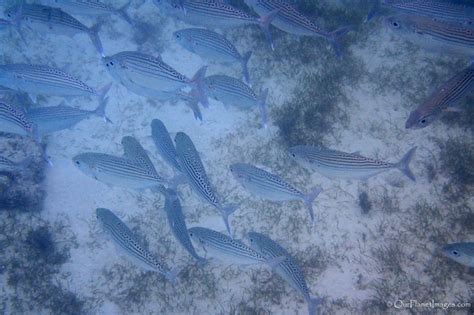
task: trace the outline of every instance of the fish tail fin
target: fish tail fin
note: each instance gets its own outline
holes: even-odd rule
[[[91,40],[99,53],[100,53],[101,57],[105,57],[103,46],[98,34],[100,29],[102,25],[102,22],[100,22],[96,24],[89,29],[89,36],[91,39]]]
[[[350,31],[354,29],[354,27],[352,26],[343,26],[329,33],[329,37],[328,38],[332,45],[337,57],[341,59],[343,55],[340,41],[342,37]]]
[[[250,87],[250,81],[248,69],[248,62],[250,58],[252,55],[252,51],[249,51],[243,55],[241,60],[243,77],[246,84],[248,84]]]
[[[165,273],[165,277],[173,284],[176,284],[177,278],[177,277],[182,270],[184,268],[180,266],[176,266],[178,267],[175,267],[169,271]]]
[[[230,237],[233,237],[229,221],[229,216],[238,209],[237,208],[235,205],[230,205],[220,209],[226,228],[227,231]]]
[[[105,112],[106,107],[108,103],[109,98],[107,97],[102,97],[98,106],[94,111],[95,114],[103,118],[105,122],[112,123],[112,122],[107,116]]]
[[[206,74],[207,68],[207,66],[202,66],[196,73],[191,80],[191,81],[194,86],[194,92],[197,93],[198,98],[202,105],[207,108],[209,105],[204,85],[204,79]]]
[[[127,11],[130,6],[132,1],[131,0],[117,10],[117,12],[128,24],[132,25],[134,24],[131,18],[128,14]]]
[[[317,313],[317,308],[320,303],[321,305],[322,299],[320,298],[316,298],[310,297],[307,302],[308,304],[308,311],[309,315],[316,315]]]
[[[417,181],[414,175],[409,167],[409,165],[416,151],[417,147],[416,146],[412,148],[411,148],[397,164],[397,167],[409,178],[413,181]]]
[[[268,117],[267,107],[266,102],[268,94],[268,87],[261,92],[261,93],[259,97],[258,103],[261,115],[262,126],[266,129],[267,128],[268,120],[267,115]]]
[[[315,200],[322,191],[322,188],[318,187],[315,187],[311,192],[306,195],[305,195],[303,200],[308,209],[310,216],[312,222],[314,222],[314,214],[312,206],[313,201]]]
[[[260,26],[265,34],[267,41],[269,44],[273,52],[275,50],[272,37],[270,30],[270,26],[272,22],[278,14],[280,10],[281,9],[275,9],[267,14],[267,15],[262,16],[259,18],[257,20]]]
[[[188,93],[183,92],[179,94],[178,93],[178,97],[182,99],[186,104],[193,112],[195,119],[201,121],[203,120],[201,110],[200,112],[199,103],[199,97],[197,91],[195,89]]]

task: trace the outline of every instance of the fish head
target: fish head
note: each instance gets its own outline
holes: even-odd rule
[[[231,165],[230,164],[229,168],[231,172],[237,181],[246,181],[249,176],[247,175],[248,171],[247,170],[248,168],[246,164],[242,163],[235,163]]]
[[[96,218],[101,222],[105,222],[112,221],[110,220],[116,216],[109,210],[104,208],[103,208],[97,208],[96,211]]]
[[[112,72],[118,68],[120,67],[120,61],[114,56],[106,56],[102,58],[102,62],[107,69],[108,71]]]
[[[430,124],[435,120],[437,115],[431,114],[425,114],[419,111],[420,110],[415,110],[410,113],[410,114],[405,124],[405,128],[408,129],[420,129],[426,127]]]
[[[83,154],[76,155],[72,160],[75,166],[85,174],[92,177],[95,177],[97,173],[97,169],[95,165],[95,161],[94,154],[92,153],[81,153]]]
[[[184,1],[182,0],[153,0],[153,3],[164,13],[168,15],[175,16],[175,17],[186,14],[185,13],[184,9]]]
[[[289,148],[288,151],[289,154],[292,159],[298,162],[306,162],[307,151],[307,147],[305,146],[296,146]]]
[[[250,247],[255,250],[258,251],[262,250],[261,249],[261,235],[260,233],[252,232],[248,232],[247,235],[248,240],[249,238]]]
[[[4,15],[7,21],[14,23],[17,23],[22,17],[22,13],[23,9],[22,5],[15,5],[13,6],[8,8],[4,11]]]
[[[174,139],[175,141],[176,146],[176,150],[179,151],[183,152],[183,150],[186,150],[193,146],[192,140],[190,138],[186,133],[182,132],[177,132]]]
[[[203,237],[203,228],[195,227],[191,227],[193,228],[188,229],[188,234],[191,239],[198,244],[199,244],[203,246],[207,243],[206,242]]]
[[[474,249],[474,243],[455,243],[449,244],[444,246],[441,251],[447,257],[457,262],[467,266],[474,267],[474,255],[473,257]]]
[[[412,21],[408,18],[404,18],[403,16],[389,16],[384,19],[384,23],[388,29],[389,29],[396,33],[409,33],[412,29],[413,25]]]

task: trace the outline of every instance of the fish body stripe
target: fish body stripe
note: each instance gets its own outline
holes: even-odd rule
[[[257,96],[253,90],[244,83],[237,79],[223,75],[213,75],[215,76],[210,76],[205,79],[205,81],[209,86],[210,89],[217,88],[223,92],[225,92],[236,95],[253,100],[253,101],[257,101]]]
[[[23,111],[16,107],[6,103],[0,101],[0,120],[4,120],[16,125],[22,129],[32,134],[34,130],[34,126],[32,122],[30,122]]]

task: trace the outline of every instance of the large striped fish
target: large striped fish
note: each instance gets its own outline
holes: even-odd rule
[[[33,122],[27,117],[25,112],[21,108],[16,106],[0,100],[0,132],[10,133],[19,135],[24,136],[31,137],[39,142],[39,137],[37,128]]]
[[[259,96],[247,85],[240,80],[224,75],[212,75],[204,79],[205,93],[210,97],[223,103],[245,108],[253,108],[258,107],[261,115],[262,127],[267,128],[267,113],[266,100],[268,93],[268,89],[263,90]]]
[[[71,128],[83,120],[93,116],[100,116],[106,121],[112,123],[105,113],[105,109],[108,99],[106,97],[95,110],[84,110],[63,105],[43,107],[36,107],[28,110],[26,114],[29,119],[37,126],[39,135],[43,135]]]
[[[159,175],[153,170],[128,158],[115,156],[107,154],[89,152],[80,154],[74,157],[73,162],[83,173],[99,181],[112,185],[139,190],[150,188],[159,188],[168,181]]]
[[[103,228],[111,238],[119,251],[125,254],[125,257],[143,269],[158,272],[167,278],[170,282],[174,283],[181,269],[179,268],[168,269],[165,264],[161,262],[144,247],[140,242],[140,241],[121,219],[116,216],[111,210],[103,208],[96,208],[96,216]]]
[[[474,242],[464,242],[460,243],[456,243],[448,244],[443,247],[441,251],[445,256],[459,263],[469,267],[474,268]]]
[[[466,5],[455,3],[451,1],[435,0],[383,0],[380,4],[379,1],[375,1],[374,6],[366,19],[369,20],[379,13],[380,7],[386,8],[397,13],[421,16],[442,20],[453,23],[463,24],[467,26],[472,26],[474,23],[474,7]]]
[[[28,93],[33,96],[40,94],[69,97],[78,96],[96,96],[103,100],[110,87],[110,84],[98,90],[91,87],[85,83],[69,74],[59,69],[43,65],[23,64],[8,64],[4,65],[0,65],[0,85],[18,91]]]
[[[35,4],[27,4],[23,3],[12,7],[4,11],[6,18],[14,23],[16,23],[17,27],[26,26],[30,29],[45,34],[49,33],[69,36],[72,37],[79,33],[83,33],[87,34],[98,51],[103,57],[104,55],[103,47],[98,34],[100,25],[98,24],[90,28],[86,26],[70,15],[58,8]]]
[[[96,0],[42,0],[41,3],[53,7],[57,7],[63,10],[72,14],[84,15],[93,16],[105,16],[109,15],[114,14],[121,16],[124,20],[130,24],[133,24],[131,19],[127,13],[127,8],[131,5],[131,0],[124,5],[118,9],[115,8],[103,2]]]
[[[311,220],[314,221],[314,215],[312,205],[312,203],[322,190],[321,188],[315,188],[308,194],[304,194],[285,181],[279,176],[273,174],[249,164],[241,163],[235,163],[230,166],[230,170],[237,181],[251,193],[273,201],[278,201],[299,200],[303,201],[308,208]]]
[[[162,121],[158,119],[153,119],[151,124],[152,134],[152,138],[160,155],[176,172],[181,173],[182,170],[178,160],[176,151],[175,146],[171,138],[167,129]]]
[[[240,54],[233,44],[222,35],[213,31],[199,28],[188,28],[177,31],[173,33],[175,39],[186,49],[201,56],[201,57],[226,63],[241,63],[243,78],[248,85],[250,82],[247,64],[252,53],[251,50],[243,55]]]
[[[222,1],[208,0],[153,0],[154,4],[167,15],[174,17],[190,24],[195,25],[213,28],[221,28],[234,27],[252,24],[259,25],[263,30],[267,38],[273,49],[272,39],[269,30],[269,25],[277,14],[277,10],[271,12],[258,18],[253,16]]]
[[[417,129],[426,127],[438,118],[444,111],[456,111],[455,105],[465,96],[474,91],[474,62],[468,68],[457,74],[444,83],[436,90],[416,109],[410,113],[405,125],[406,128]]]
[[[329,178],[339,178],[365,180],[379,173],[393,169],[398,169],[410,179],[415,181],[415,177],[409,167],[409,164],[416,150],[416,147],[411,148],[399,162],[395,163],[391,163],[362,156],[357,153],[348,153],[340,151],[319,147],[300,145],[289,149],[290,156],[305,167],[312,169]]]
[[[443,53],[449,52],[462,55],[469,57],[474,56],[474,27],[461,25],[419,16],[413,16],[401,15],[399,16],[393,16],[385,18],[385,23],[389,29],[411,41],[431,51],[437,51]]]
[[[311,297],[307,284],[305,280],[304,274],[296,261],[289,252],[276,242],[264,234],[253,232],[249,232],[248,237],[250,241],[250,246],[267,259],[273,259],[279,257],[284,257],[285,259],[272,269],[285,280],[292,287],[300,293],[301,293],[308,304],[308,308],[309,314],[316,314],[316,306],[320,303],[321,299]]]
[[[232,234],[228,218],[237,208],[233,206],[226,206],[222,205],[214,191],[208,178],[204,167],[197,151],[191,139],[183,132],[178,132],[175,137],[176,149],[178,160],[180,164],[182,172],[186,175],[189,183],[195,192],[201,199],[215,207],[221,213],[227,230],[230,236]]]
[[[202,84],[206,71],[207,67],[203,67],[197,71],[192,80],[180,73],[167,64],[160,58],[138,52],[128,51],[124,51],[109,57],[105,57],[103,61],[109,72],[116,80],[134,92],[143,96],[165,100],[176,97],[176,92],[181,89],[189,86],[199,92],[201,103],[207,107],[207,99],[204,94]]]
[[[186,224],[184,215],[181,206],[179,199],[175,191],[171,189],[162,189],[165,196],[165,201],[164,210],[165,210],[170,228],[173,234],[178,241],[183,247],[197,262],[201,266],[207,263],[207,259],[202,257],[197,254],[191,241]]]
[[[336,52],[340,56],[341,54],[341,50],[339,42],[341,36],[347,33],[352,28],[348,27],[343,27],[331,32],[326,31],[324,30],[299,11],[291,4],[287,1],[283,0],[245,0],[246,4],[253,9],[260,15],[270,14],[268,12],[277,12],[276,17],[271,22],[272,25],[287,33],[301,36],[312,36],[325,38],[332,44]]]

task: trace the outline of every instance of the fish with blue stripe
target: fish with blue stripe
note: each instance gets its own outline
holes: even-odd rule
[[[38,130],[36,126],[27,116],[24,110],[17,106],[8,103],[4,101],[0,100],[0,132],[10,133],[33,138],[35,141],[39,142],[39,137]]]

